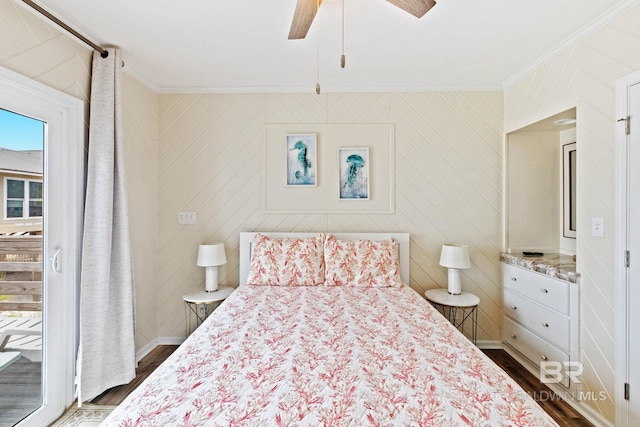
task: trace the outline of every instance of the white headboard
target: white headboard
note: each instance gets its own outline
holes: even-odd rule
[[[329,233],[342,240],[381,240],[393,238],[399,243],[399,254],[400,274],[402,282],[409,285],[409,271],[410,259],[409,255],[410,241],[410,237],[409,233]],[[239,285],[245,284],[248,275],[251,258],[251,249],[254,236],[260,232],[240,232]],[[318,235],[319,233],[276,232],[275,232],[259,233],[274,238],[304,238]]]

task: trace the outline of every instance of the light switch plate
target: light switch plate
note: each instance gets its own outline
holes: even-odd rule
[[[592,218],[592,236],[594,237],[603,238],[604,236],[604,219],[602,218]]]

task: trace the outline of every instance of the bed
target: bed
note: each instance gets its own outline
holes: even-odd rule
[[[240,285],[198,329],[104,421],[103,426],[445,426],[456,425],[491,426],[551,426],[556,424],[519,386],[408,285],[409,234],[240,233]]]

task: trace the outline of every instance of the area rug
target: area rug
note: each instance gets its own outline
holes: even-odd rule
[[[86,403],[80,408],[75,404],[71,407],[55,422],[50,427],[97,427],[111,412],[116,407],[111,405],[102,405],[86,404]]]

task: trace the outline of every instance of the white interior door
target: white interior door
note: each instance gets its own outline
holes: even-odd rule
[[[640,291],[640,71],[617,81],[617,111],[619,119],[616,142],[616,167],[618,171],[616,206],[617,214],[616,229],[616,351],[616,425],[625,426],[640,426],[640,353]]]
[[[81,101],[0,67],[0,108],[44,122],[44,153],[43,157],[44,215],[42,286],[42,343],[42,406],[16,425],[46,426],[56,419],[74,400],[75,357],[77,345],[77,298],[79,278],[79,262],[82,216],[84,157],[83,105]]]
[[[629,262],[627,286],[628,298],[628,325],[627,329],[628,351],[628,375],[629,426],[640,426],[640,296],[640,81],[629,87],[629,130],[628,151],[629,155],[628,166],[629,183],[628,187],[629,207],[627,220],[629,239]]]

